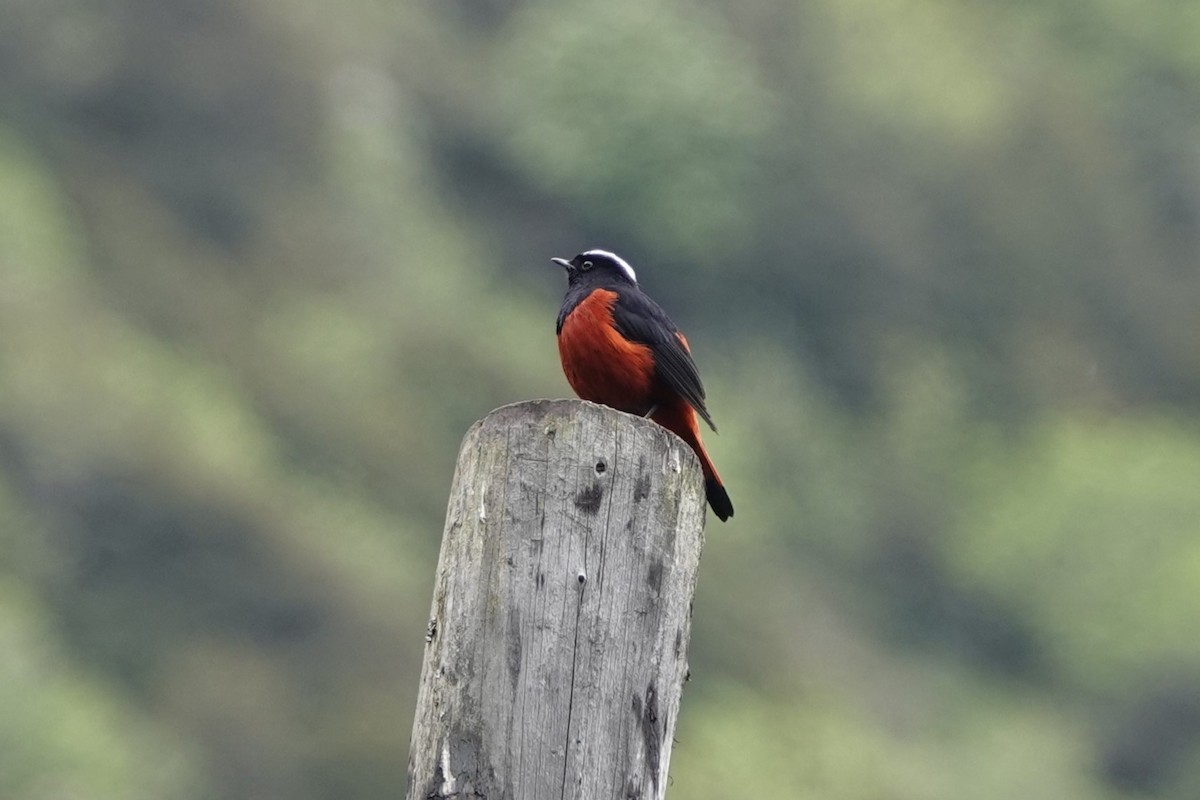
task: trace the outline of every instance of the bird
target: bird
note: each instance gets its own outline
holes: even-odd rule
[[[705,391],[687,339],[661,307],[641,289],[632,265],[608,250],[589,249],[569,259],[555,257],[550,260],[564,269],[569,283],[556,323],[557,342],[563,370],[570,386],[580,398],[648,418],[678,435],[698,456],[705,482],[706,498],[716,516],[724,522],[734,515],[733,504],[702,442],[697,414],[716,432],[716,426],[707,408]]]

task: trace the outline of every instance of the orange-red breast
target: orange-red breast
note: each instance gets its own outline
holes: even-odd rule
[[[564,374],[578,397],[652,419],[681,437],[697,454],[704,474],[707,499],[715,514],[724,522],[735,513],[730,498],[701,441],[697,413],[715,431],[716,427],[705,405],[705,393],[687,341],[662,308],[639,288],[633,268],[619,256],[604,250],[586,250],[568,261],[559,257],[551,260],[567,271],[568,288],[557,322],[557,339]]]

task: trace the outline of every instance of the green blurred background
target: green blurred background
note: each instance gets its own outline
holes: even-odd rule
[[[692,339],[722,434],[708,439],[738,510],[731,524],[710,524],[696,607],[691,670],[672,765],[672,798],[786,797],[819,800],[1196,800],[1200,776],[1200,4],[1187,0],[551,2],[547,0],[0,0],[0,796],[8,800],[361,799],[400,796],[441,523],[458,442],[470,423],[501,403],[566,394],[552,333],[564,280],[546,259],[597,246],[620,251]]]

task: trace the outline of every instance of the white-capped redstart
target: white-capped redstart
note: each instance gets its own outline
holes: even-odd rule
[[[697,414],[715,431],[716,427],[705,405],[705,392],[687,340],[660,306],[640,289],[632,266],[612,252],[590,249],[569,260],[554,257],[552,261],[567,270],[568,287],[557,321],[557,339],[563,370],[570,385],[580,398],[651,419],[678,435],[696,452],[702,468],[708,503],[722,522],[734,515],[733,505],[702,443]]]

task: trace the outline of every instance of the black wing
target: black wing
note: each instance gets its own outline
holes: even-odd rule
[[[614,322],[619,332],[629,340],[648,345],[654,354],[657,374],[667,387],[676,392],[686,400],[715,432],[717,429],[705,405],[705,393],[696,364],[681,334],[666,313],[650,298],[640,291],[624,290],[618,293],[618,300],[613,309]]]

